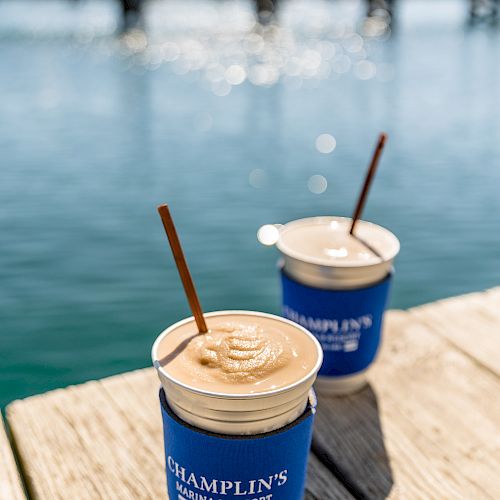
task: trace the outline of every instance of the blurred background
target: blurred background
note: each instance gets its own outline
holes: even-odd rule
[[[205,310],[241,308],[280,313],[276,249],[260,244],[256,235],[260,226],[320,214],[350,215],[378,133],[385,129],[390,137],[363,217],[394,231],[402,242],[391,306],[400,308],[500,284],[500,164],[500,40],[495,1],[439,0],[394,0],[390,3],[349,0],[282,0],[277,4],[247,0],[159,0],[139,2],[112,0],[0,0],[0,144],[1,148],[0,275],[0,407],[12,399],[148,365],[150,346],[161,329],[190,314],[156,208],[163,201],[170,204]]]

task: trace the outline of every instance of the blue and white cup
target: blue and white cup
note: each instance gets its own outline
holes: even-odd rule
[[[161,381],[160,401],[163,421],[168,498],[179,500],[198,498],[233,500],[249,499],[302,500],[316,403],[312,387],[323,358],[321,346],[311,333],[296,323],[274,315],[247,311],[220,311],[204,314],[208,327],[214,322],[242,315],[265,318],[298,330],[309,339],[318,359],[308,374],[289,385],[264,392],[247,394],[230,394],[215,392],[194,387],[172,377],[162,365],[162,341],[176,329],[192,323],[195,332],[196,326],[192,317],[175,324],[160,334],[152,347],[152,360]]]
[[[323,348],[324,358],[315,386],[319,393],[336,394],[347,394],[357,391],[365,385],[367,370],[375,360],[381,340],[382,319],[387,305],[393,273],[393,262],[400,249],[399,241],[393,233],[378,225],[360,220],[356,224],[354,242],[347,236],[351,223],[350,218],[324,216],[295,220],[280,227],[277,247],[281,253],[280,266],[282,289],[282,315],[313,332]]]
[[[163,423],[165,456],[168,495],[171,500],[207,499],[228,500],[303,500],[307,466],[316,403],[312,389],[306,407],[299,417],[285,426],[266,433],[247,435],[231,435],[211,432],[191,425],[178,417],[169,406],[163,389],[160,389],[160,400]]]

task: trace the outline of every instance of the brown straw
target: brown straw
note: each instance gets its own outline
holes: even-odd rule
[[[208,331],[201,307],[192,278],[176,231],[174,223],[169,210],[168,206],[164,204],[158,207],[158,212],[162,220],[171,248],[180,277],[192,312],[198,328],[199,333],[206,333]]]
[[[353,235],[355,226],[362,213],[373,178],[377,168],[381,154],[387,138],[386,133],[380,133],[377,145],[371,160],[370,166],[366,175],[363,187],[359,196],[352,220],[350,231],[350,234]]]

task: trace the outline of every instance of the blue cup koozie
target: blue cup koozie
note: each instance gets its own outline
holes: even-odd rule
[[[330,290],[311,287],[295,281],[282,270],[283,316],[303,326],[314,334],[322,346],[324,355],[323,363],[318,375],[334,377],[352,375],[364,370],[373,362],[380,344],[382,320],[387,303],[392,276],[392,272],[382,281],[367,287],[347,290]]]
[[[315,408],[315,401],[310,401],[305,411],[298,419],[284,427],[268,433],[253,435],[226,435],[205,431],[188,424],[175,415],[168,405],[163,388],[160,389],[160,399],[163,422],[166,464],[167,488],[170,500],[204,499],[211,500],[302,500],[303,496]]]

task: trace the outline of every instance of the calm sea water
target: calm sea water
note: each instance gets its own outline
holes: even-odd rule
[[[109,3],[48,3],[48,13],[25,1],[0,4],[0,106],[1,184],[0,308],[1,324],[0,407],[17,397],[149,365],[149,349],[156,335],[167,325],[190,314],[155,207],[162,202],[170,203],[205,310],[240,308],[279,313],[279,293],[275,250],[258,244],[255,233],[260,226],[318,214],[350,215],[377,132],[384,129],[391,135],[364,217],[392,229],[402,242],[391,307],[407,307],[444,297],[500,284],[500,166],[500,56],[499,32],[485,26],[468,30],[464,24],[464,6],[459,2],[443,2],[430,13],[430,2],[402,4],[397,29],[390,39],[371,48],[379,74],[364,81],[353,71],[299,84],[283,79],[269,87],[243,82],[222,98],[206,87],[197,71],[184,73],[170,63],[145,68],[121,53],[111,35],[115,8]],[[190,4],[169,2],[170,18],[163,5],[150,6],[149,21],[160,35],[164,18],[166,39],[190,29],[188,21],[172,26]],[[303,2],[284,3],[283,20],[300,32]],[[338,147],[330,154],[322,154],[315,148],[315,139],[324,132],[335,136]],[[337,4],[315,1],[306,4],[328,15],[322,22],[336,22]],[[324,175],[329,187],[320,195],[307,189],[311,175]],[[209,46],[212,27],[198,25],[193,37],[201,36]],[[232,12],[249,11],[248,4],[235,3]],[[191,6],[211,9],[214,3],[202,1]],[[358,13],[350,7],[345,14],[355,19]],[[218,23],[219,34],[230,28]]]

